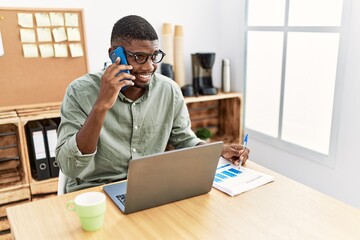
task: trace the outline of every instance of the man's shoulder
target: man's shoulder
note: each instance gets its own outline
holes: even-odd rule
[[[74,88],[83,87],[85,87],[91,85],[98,85],[100,84],[100,80],[103,74],[102,70],[101,72],[88,73],[84,75],[79,77],[71,82],[69,85],[70,86]]]

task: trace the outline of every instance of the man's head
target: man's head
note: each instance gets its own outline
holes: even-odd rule
[[[144,89],[150,84],[151,77],[155,72],[157,68],[157,64],[161,61],[164,55],[162,51],[159,48],[159,42],[157,34],[155,30],[149,22],[140,16],[130,15],[122,18],[116,22],[113,28],[111,36],[111,46],[109,50],[109,53],[119,46],[124,48],[128,64],[132,66],[131,74],[135,76],[134,87]]]
[[[130,15],[122,18],[115,23],[112,31],[111,38],[111,46],[115,46],[120,45],[125,46],[131,43],[132,40],[146,40],[151,41],[158,40],[158,36],[155,30],[149,22],[143,18],[139,16],[135,15]]]

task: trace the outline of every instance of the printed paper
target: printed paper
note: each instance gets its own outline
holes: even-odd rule
[[[213,183],[213,187],[218,189],[230,195],[230,196],[234,196],[239,194],[261,186],[270,182],[274,181],[274,177],[266,174],[261,173],[245,167],[241,167],[239,170],[235,165],[230,163],[226,160],[224,158],[220,157]]]

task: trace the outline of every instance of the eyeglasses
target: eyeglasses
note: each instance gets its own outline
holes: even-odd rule
[[[152,62],[156,64],[161,62],[166,54],[163,51],[159,50],[152,54],[149,54],[141,52],[137,52],[135,53],[124,50],[126,54],[127,54],[135,59],[135,62],[139,64],[143,64],[147,62],[149,57],[151,58]]]

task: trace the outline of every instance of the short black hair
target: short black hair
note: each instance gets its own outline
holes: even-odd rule
[[[139,16],[135,15],[130,15],[122,18],[117,21],[114,25],[111,36],[111,45],[119,44],[124,45],[130,44],[131,40],[147,40],[151,41],[158,40],[158,36],[155,30],[149,22],[143,18]]]

